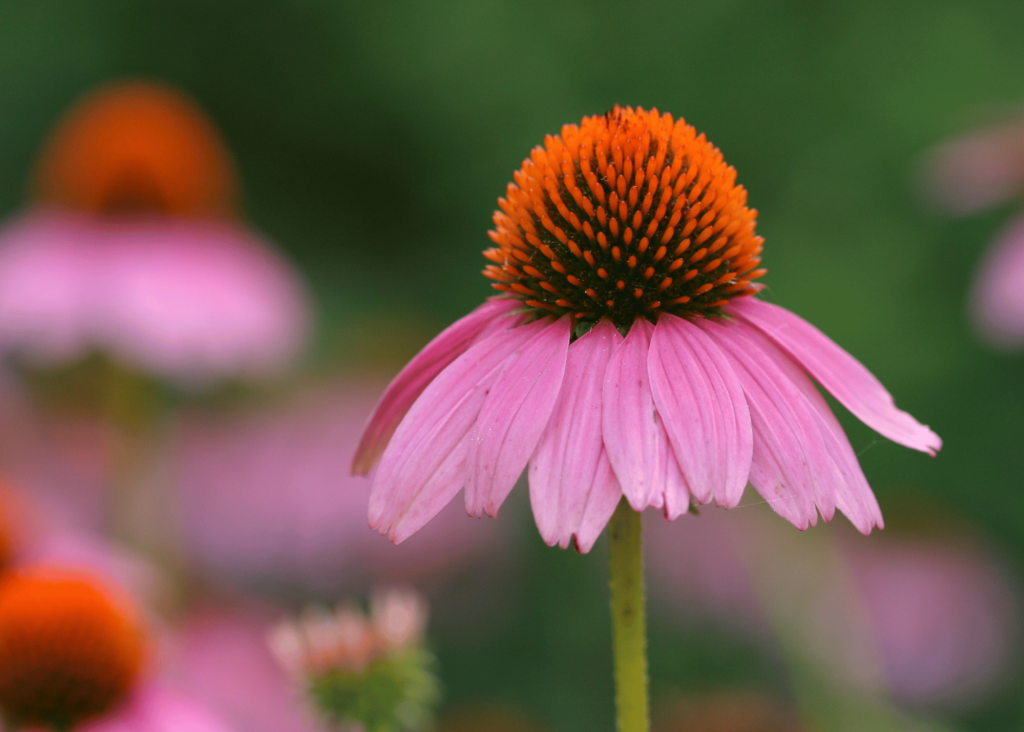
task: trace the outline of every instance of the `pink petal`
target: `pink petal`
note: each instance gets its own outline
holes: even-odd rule
[[[576,548],[581,554],[589,552],[610,520],[623,496],[623,492],[606,452],[602,452],[598,460],[598,464],[591,490],[587,496],[579,526],[575,531]]]
[[[475,423],[490,388],[497,378],[506,359],[546,328],[548,321],[540,320],[530,324],[502,331],[473,346],[442,371],[427,387],[405,415],[384,452],[372,486],[369,508],[370,526],[384,532],[396,543],[412,533],[439,511],[463,487],[465,458],[468,453],[467,435]]]
[[[861,469],[856,456],[843,429],[820,393],[801,368],[787,355],[771,342],[760,330],[741,321],[737,321],[729,327],[743,333],[764,358],[770,359],[801,392],[811,408],[826,449],[841,479],[836,485],[835,504],[859,531],[867,535],[875,525],[881,529],[884,525],[880,508]]]
[[[815,413],[800,390],[780,368],[740,328],[715,322],[703,322],[700,327],[709,333],[734,365],[734,370],[742,385],[749,406],[754,437],[751,482],[774,510],[802,530],[817,522],[816,506],[826,521],[832,517],[835,507],[835,492],[842,479],[825,446]]]
[[[647,367],[650,344],[654,326],[642,318],[634,322],[623,343],[615,350],[608,363],[603,390],[603,432],[605,448],[625,496],[635,510],[640,511],[657,503],[663,503],[671,467],[674,491],[679,491],[681,478],[674,458],[670,459],[671,450],[663,422],[655,407]],[[689,495],[683,481],[681,485],[688,508]],[[673,496],[673,504],[678,503],[678,496]]]
[[[546,328],[505,363],[504,370],[490,390],[470,437],[466,487],[466,511],[479,517],[484,511],[493,517],[524,470],[546,426],[559,392],[564,372],[572,324],[570,317],[563,317]]]
[[[674,451],[671,446],[667,433],[662,426],[659,438],[659,452],[665,455],[662,463],[663,471],[660,479],[664,487],[661,499],[652,505],[656,508],[664,508],[667,520],[674,520],[689,511],[691,506],[691,492],[684,476],[680,468]]]
[[[728,361],[708,335],[690,322],[669,314],[661,314],[651,342],[648,367],[654,399],[667,431],[681,470],[692,494],[703,504],[715,498],[720,505],[732,507],[739,503],[750,471],[752,448],[752,437],[750,417],[742,387]]]
[[[546,543],[565,548],[587,520],[588,539],[603,512],[608,495],[612,490],[600,467],[606,460],[603,450],[602,429],[602,394],[606,367],[613,350],[622,337],[611,323],[602,319],[593,329],[570,345],[562,387],[549,421],[530,463],[529,475],[531,503],[538,528]],[[589,516],[586,509],[592,501],[595,506]]]
[[[761,330],[861,421],[884,436],[902,445],[934,455],[941,448],[942,440],[926,426],[922,425],[907,413],[897,409],[891,396],[877,379],[860,363],[813,326],[789,311],[753,297],[743,297],[735,301],[725,308],[729,314],[744,320]]]
[[[488,301],[444,330],[429,343],[407,364],[386,389],[368,422],[353,459],[352,474],[367,474],[377,462],[402,419],[416,400],[439,373],[470,347],[474,340],[489,330],[509,328],[517,324],[515,319],[506,317],[519,307],[518,300],[497,299]]]

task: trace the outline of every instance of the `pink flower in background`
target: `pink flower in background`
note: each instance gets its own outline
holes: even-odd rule
[[[1005,124],[969,133],[951,140],[932,150],[926,162],[924,180],[925,190],[935,204],[956,215],[969,215],[998,203],[1024,194],[1024,119],[1011,124]],[[992,345],[1005,349],[1024,348],[1024,216],[1017,215],[1000,233],[984,257],[975,275],[970,297],[971,314],[978,332]]]
[[[973,131],[947,141],[931,150],[925,162],[923,184],[928,197],[936,204],[956,215],[969,215],[1024,193],[1024,119],[1008,124],[1001,124]]]
[[[79,732],[243,732],[227,725],[212,711],[195,700],[164,685],[151,682],[139,689],[132,699],[114,715],[84,726]]]
[[[239,608],[211,608],[195,610],[187,616],[176,637],[171,673],[184,689],[229,721],[237,732],[316,732],[323,729],[315,719],[300,692],[271,655],[267,642],[267,633],[281,614],[261,607],[247,606]]]
[[[955,527],[944,524],[921,536],[887,532],[866,541],[847,541],[837,526],[823,536],[792,536],[780,530],[763,505],[750,505],[727,516],[720,510],[704,510],[681,531],[671,529],[659,521],[646,521],[648,555],[656,613],[667,614],[690,629],[698,619],[725,625],[728,630],[742,629],[764,643],[779,635],[840,687],[868,689],[880,687],[903,703],[940,708],[966,707],[992,693],[1018,656],[1020,595],[1016,585],[993,552]],[[785,618],[782,628],[772,609],[781,610]]]
[[[880,510],[847,439],[812,378],[867,425],[900,444],[934,455],[942,443],[935,433],[895,407],[892,397],[867,369],[811,325],[786,310],[753,297],[763,239],[754,235],[756,215],[719,151],[683,122],[655,112],[619,108],[565,128],[531,153],[500,203],[486,275],[504,292],[448,328],[422,350],[388,388],[367,427],[352,469],[364,474],[377,464],[369,510],[370,524],[398,544],[420,529],[464,488],[468,513],[495,515],[523,471],[529,465],[530,498],[538,528],[547,544],[589,551],[623,496],[637,512],[655,506],[671,520],[689,511],[692,502],[737,506],[748,480],[778,513],[802,530],[840,509],[864,534],[883,523]]]
[[[93,350],[101,351],[129,365],[169,379],[189,383],[228,377],[258,377],[276,373],[288,366],[305,344],[310,320],[307,292],[297,273],[280,254],[238,220],[235,172],[224,144],[208,119],[186,97],[152,83],[131,82],[107,86],[87,97],[59,124],[39,160],[32,206],[0,230],[0,348],[35,364],[55,364],[76,360]]]
[[[1001,232],[983,259],[976,273],[971,296],[971,310],[977,330],[992,344],[1002,349],[1018,349],[1024,346],[1024,217],[1017,217]]]
[[[895,695],[904,702],[950,708],[969,706],[997,687],[1018,656],[1020,597],[1009,574],[982,545],[962,540],[945,541],[896,535],[872,544],[850,544],[845,547],[854,578],[861,592],[880,653],[886,682]]]
[[[186,415],[181,430],[177,475],[185,549],[200,570],[223,581],[314,597],[380,578],[442,577],[498,551],[507,543],[508,530],[496,533],[453,506],[415,541],[398,550],[381,541],[365,524],[370,487],[362,480],[345,475],[364,424],[380,391],[378,385],[354,382],[311,389],[287,404],[234,416]]]

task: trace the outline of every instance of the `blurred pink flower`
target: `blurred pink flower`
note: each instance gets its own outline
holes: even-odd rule
[[[129,702],[111,716],[84,726],[78,732],[242,732],[236,728],[227,725],[210,710],[194,699],[178,692],[161,683],[149,682],[141,687]]]
[[[985,255],[975,275],[971,296],[971,311],[977,329],[992,345],[1005,349],[1018,349],[1024,346],[1024,217],[1018,216],[1002,231]]]
[[[955,215],[968,215],[1011,198],[1020,198],[1024,192],[1024,118],[1012,123],[983,128],[952,139],[934,148],[926,158],[923,175],[926,192],[934,203]],[[1024,346],[1024,217],[1017,216],[999,235],[984,257],[974,277],[970,298],[970,310],[977,330],[990,344],[1003,349],[1018,349]]]
[[[791,634],[802,654],[836,677],[839,683],[870,688],[882,686],[899,701],[923,706],[964,707],[990,693],[1015,659],[1020,599],[1016,584],[984,545],[952,530],[916,537],[888,531],[865,542],[846,540],[840,527],[831,527],[826,535],[787,535],[776,528],[764,506],[746,506],[726,517],[721,509],[704,510],[699,517],[686,517],[683,530],[670,531],[659,521],[647,521],[648,562],[652,573],[652,596],[662,608],[689,625],[696,616],[744,630],[763,642],[775,633]],[[772,614],[781,610],[791,628],[779,628]]]
[[[1024,193],[1024,120],[1013,123],[996,125],[969,132],[940,144],[929,152],[925,160],[922,182],[926,193],[935,204],[956,215],[968,215]]]
[[[73,361],[96,349],[129,365],[185,384],[227,377],[257,377],[279,372],[292,361],[306,341],[310,315],[307,291],[299,277],[283,257],[236,218],[236,176],[224,144],[208,119],[183,95],[152,83],[132,82],[108,86],[85,98],[57,128],[38,161],[34,204],[0,231],[0,348],[32,363],[51,364]]]
[[[222,580],[268,589],[322,598],[339,589],[371,580],[432,576],[441,577],[498,550],[506,543],[507,530],[494,532],[453,505],[418,539],[399,549],[383,541],[367,527],[366,514],[370,488],[366,481],[346,475],[361,430],[380,390],[376,385],[355,382],[314,388],[283,406],[231,417],[188,415],[183,419],[177,473],[181,504],[181,520],[187,552],[200,569]]]
[[[166,378],[185,382],[231,376],[257,377],[284,370],[305,342],[308,314],[305,290],[284,259],[256,236],[233,222],[145,217],[134,219],[96,217],[51,209],[33,211],[8,224],[0,236],[0,346],[42,366],[73,361],[97,349],[125,363]]]
[[[908,537],[896,534],[871,543],[849,542],[844,545],[851,571],[862,596],[880,656],[887,685],[900,700],[915,704],[948,707],[964,706],[982,697],[1000,681],[1018,655],[1020,600],[1015,582],[984,548],[971,542]]]
[[[171,672],[184,689],[223,715],[238,732],[317,732],[322,729],[312,716],[300,691],[272,657],[267,644],[267,633],[281,614],[254,606],[198,610],[187,616],[176,636]]]

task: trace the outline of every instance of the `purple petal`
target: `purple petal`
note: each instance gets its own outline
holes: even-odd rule
[[[801,368],[765,336],[760,330],[741,321],[737,321],[729,327],[741,331],[761,353],[765,359],[770,359],[801,392],[811,408],[827,451],[841,479],[835,488],[835,504],[859,531],[868,535],[874,525],[883,529],[884,524],[880,508],[861,469],[856,456],[841,426],[823,397]]]
[[[466,511],[479,517],[484,511],[494,516],[524,470],[546,426],[559,392],[564,372],[572,324],[570,317],[563,317],[547,327],[506,362],[503,371],[488,394],[469,440],[469,454],[466,481]]]
[[[427,387],[405,415],[384,452],[373,480],[369,508],[369,524],[394,540],[408,535],[442,508],[463,487],[465,459],[468,449],[467,435],[475,423],[488,391],[497,378],[506,359],[547,326],[548,322],[541,320],[530,324],[502,331],[473,346],[442,371]],[[399,526],[408,516],[408,525]]]
[[[489,331],[511,328],[518,323],[515,319],[506,317],[520,305],[517,300],[497,299],[488,301],[444,330],[429,343],[407,364],[386,389],[368,422],[353,459],[352,474],[367,474],[379,459],[399,424],[412,405],[439,373],[469,348],[471,344]]]
[[[711,338],[695,325],[673,315],[661,314],[651,342],[648,367],[654,399],[667,431],[679,466],[693,496],[704,504],[715,498],[720,505],[732,507],[738,504],[746,484],[751,465],[752,439],[750,416],[741,386],[729,363]]]
[[[546,543],[566,548],[587,519],[588,537],[602,514],[610,486],[600,467],[607,461],[603,451],[602,426],[602,395],[606,367],[614,348],[622,339],[615,327],[602,319],[594,328],[569,346],[562,387],[548,423],[530,463],[529,475],[531,503],[538,528]],[[597,507],[588,515],[587,508],[592,500]]]
[[[971,296],[971,310],[976,327],[991,344],[1002,349],[1017,349],[1024,345],[1024,218],[1017,218],[1006,230],[1001,233],[993,246],[986,254],[975,275]]]
[[[650,343],[655,327],[643,318],[633,323],[625,341],[613,352],[607,368],[603,391],[603,433],[605,448],[622,490],[634,510],[641,511],[648,507],[664,508],[667,494],[672,519],[689,509],[689,492],[671,449],[663,420],[656,410],[647,367]]]
[[[796,315],[782,308],[751,297],[743,297],[725,307],[729,314],[744,320],[761,330],[861,421],[882,435],[902,445],[934,455],[941,448],[942,440],[926,426],[922,425],[907,413],[897,409],[891,396],[877,379],[860,363],[817,329]]]
[[[832,517],[835,507],[835,492],[842,479],[825,446],[815,413],[798,387],[740,328],[715,322],[703,322],[700,327],[709,333],[734,365],[734,371],[742,384],[749,408],[753,430],[753,460],[750,476],[751,483],[778,513],[802,530],[817,522],[816,506],[826,521]]]

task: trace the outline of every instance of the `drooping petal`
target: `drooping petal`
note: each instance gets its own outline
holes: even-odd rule
[[[422,349],[400,372],[385,391],[369,420],[353,459],[352,474],[367,474],[379,459],[399,424],[412,405],[439,373],[469,348],[472,343],[489,330],[510,328],[517,324],[517,319],[508,317],[520,304],[515,300],[497,299],[489,300],[444,330]]]
[[[408,519],[420,524],[441,509],[463,487],[465,458],[468,450],[467,435],[475,423],[488,392],[509,356],[549,325],[547,321],[539,320],[530,324],[502,331],[473,346],[442,371],[427,387],[405,415],[382,456],[372,487],[369,508],[370,525],[395,540],[399,535],[399,524],[413,507],[417,510]],[[405,537],[412,531],[406,526],[401,533]]]
[[[855,453],[844,431],[823,397],[803,370],[786,354],[773,343],[758,329],[742,321],[738,321],[729,326],[744,333],[754,347],[758,348],[765,359],[769,359],[798,387],[812,409],[827,451],[842,479],[836,486],[835,504],[859,531],[867,535],[873,527],[884,528],[884,523],[879,505],[861,469]]]
[[[816,506],[826,520],[831,519],[835,508],[835,492],[842,478],[832,461],[821,434],[815,413],[799,389],[781,369],[748,338],[742,329],[713,322],[703,322],[700,327],[711,335],[732,363],[749,405],[754,439],[750,481],[773,509],[802,530],[817,522]]]
[[[524,470],[547,424],[558,395],[564,373],[572,324],[571,318],[563,317],[543,330],[506,362],[503,371],[491,389],[469,438],[469,453],[466,478],[466,511],[479,517],[484,511],[494,516]]]
[[[616,348],[609,362],[604,383],[603,432],[606,452],[622,489],[634,510],[641,511],[648,507],[664,509],[671,520],[688,511],[690,506],[690,494],[671,447],[662,417],[657,411],[651,390],[647,363],[654,326],[645,319],[638,319],[633,324],[624,342]]]
[[[469,443],[468,436],[464,434],[444,457],[412,498],[392,525],[388,533],[388,538],[396,545],[402,543],[437,515],[458,493],[464,483]],[[463,415],[468,414],[471,410],[472,398],[464,405]]]
[[[539,531],[546,543],[566,548],[583,524],[589,502],[605,507],[599,496],[592,496],[595,490],[602,496],[611,490],[600,469],[607,460],[603,450],[602,427],[603,384],[608,361],[615,347],[623,338],[607,320],[601,320],[593,329],[570,345],[561,390],[545,430],[530,461],[529,474],[531,504]],[[595,508],[596,515],[603,513]],[[588,520],[588,530],[593,528]]]
[[[587,498],[579,525],[575,532],[577,550],[584,554],[590,551],[614,513],[623,495],[622,489],[606,453],[602,453],[598,460],[598,465],[592,486]]]
[[[911,415],[897,408],[892,397],[875,377],[860,363],[821,332],[799,317],[785,309],[752,297],[742,297],[725,307],[726,312],[751,324],[759,329],[788,354],[841,403],[863,422],[882,435],[902,445],[934,455],[941,447],[942,441],[932,430],[916,421]]]
[[[752,450],[752,436],[750,416],[742,388],[728,361],[711,338],[698,327],[678,317],[663,312],[659,317],[651,343],[648,366],[653,396],[659,413],[663,418],[679,466],[693,496],[704,504],[715,498],[719,504],[729,507],[737,505],[742,495],[750,470]]]
[[[667,520],[674,520],[689,511],[691,507],[691,492],[684,476],[680,468],[666,431],[662,428],[659,438],[659,455],[664,455],[662,462],[663,475],[661,479],[664,487],[661,500],[654,503],[652,507],[664,509]]]
[[[633,323],[628,334],[609,359],[603,389],[603,408],[602,427],[606,452],[626,497],[635,511],[641,511],[650,505],[661,484],[664,473],[664,459],[668,456],[659,450],[664,427],[660,425],[651,390],[647,367],[650,339],[655,327],[641,317]]]

